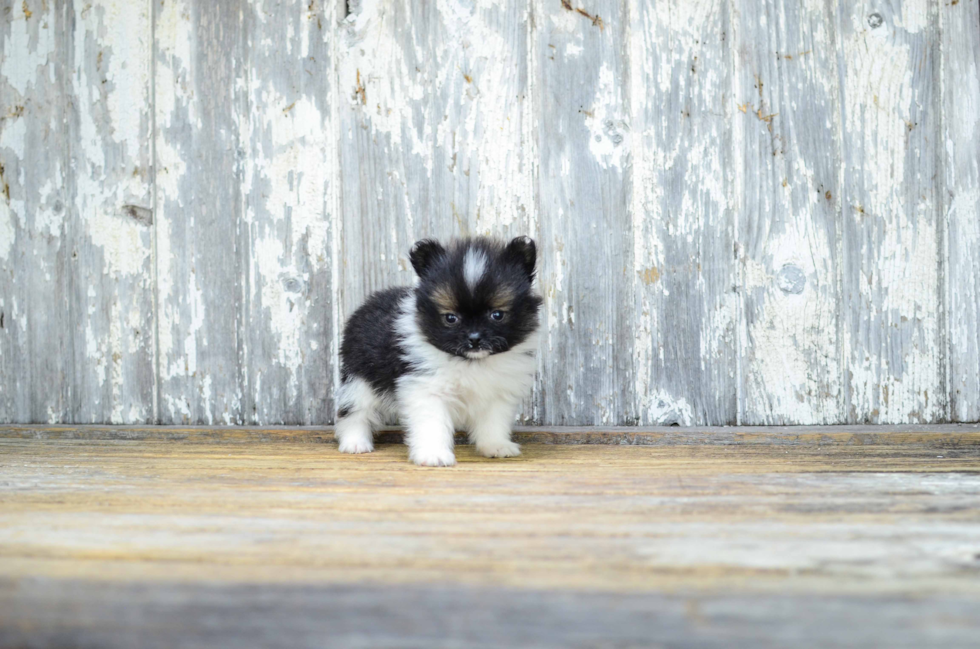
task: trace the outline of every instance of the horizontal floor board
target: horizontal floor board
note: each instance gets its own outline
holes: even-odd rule
[[[66,582],[30,579],[14,584],[0,579],[0,642],[0,646],[61,647],[66,646],[168,648],[176,646],[227,647],[390,647],[473,648],[522,647],[551,648],[586,647],[830,647],[973,647],[980,630],[975,600],[940,595],[877,597],[669,593],[624,595],[612,593],[544,593],[513,589],[486,589],[452,586],[413,586],[395,589],[374,585],[329,586],[137,584]]]
[[[383,443],[372,455],[340,455],[332,445],[275,441],[189,444],[149,439],[82,439],[0,436],[0,646],[132,646],[239,646],[245,637],[254,645],[329,646],[808,646],[969,646],[980,626],[980,444],[963,442],[963,432],[954,444],[891,443],[880,433],[873,444],[628,445],[526,444],[519,458],[488,460],[462,445],[454,468],[430,469],[410,465],[404,445]]]

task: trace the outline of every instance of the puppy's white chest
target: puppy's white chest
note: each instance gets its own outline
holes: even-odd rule
[[[501,389],[504,383],[502,375],[490,364],[483,362],[462,361],[453,363],[448,365],[436,374],[435,380],[441,383],[448,396],[464,401],[472,401],[476,399],[492,399],[501,395]]]
[[[508,404],[516,405],[527,392],[533,379],[534,359],[521,352],[510,351],[478,361],[470,361],[454,358],[433,368],[433,372],[423,379],[430,394],[437,395],[444,401],[452,413],[454,421],[459,425],[471,422],[495,407]]]

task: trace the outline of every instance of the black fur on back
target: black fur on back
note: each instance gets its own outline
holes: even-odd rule
[[[402,351],[398,344],[395,323],[400,310],[401,301],[412,291],[412,287],[396,287],[374,293],[350,316],[344,330],[341,351],[342,366],[341,373],[342,381],[347,382],[352,375],[366,379],[377,392],[389,392],[394,390],[396,379],[407,371],[408,367],[402,356]]]

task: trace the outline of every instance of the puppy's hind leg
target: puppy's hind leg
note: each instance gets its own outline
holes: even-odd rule
[[[338,392],[338,417],[335,434],[339,452],[355,454],[373,452],[373,430],[380,422],[381,416],[378,410],[380,401],[375,392],[367,382],[357,377],[350,377],[341,386]]]

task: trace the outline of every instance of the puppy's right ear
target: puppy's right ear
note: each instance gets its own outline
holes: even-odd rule
[[[436,260],[445,253],[445,250],[437,241],[429,239],[425,239],[419,241],[414,244],[410,252],[410,260],[414,269],[420,278],[424,276],[427,271]]]

